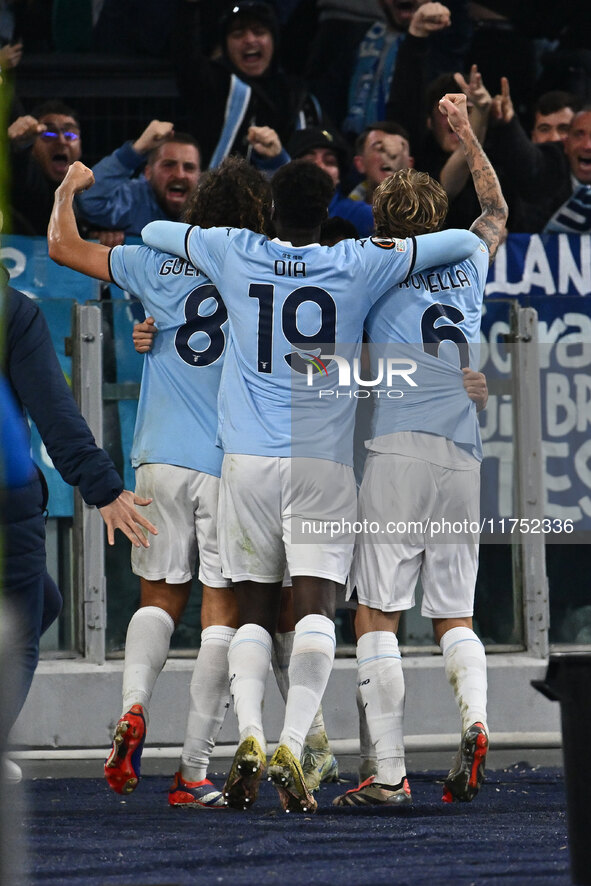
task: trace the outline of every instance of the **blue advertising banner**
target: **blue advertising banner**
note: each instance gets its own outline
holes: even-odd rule
[[[511,234],[500,248],[489,273],[485,292],[487,296],[508,296],[517,298],[524,304],[528,296],[544,296],[553,297],[566,295],[583,296],[591,294],[591,235],[547,234],[543,235]]]
[[[574,533],[591,529],[591,442],[589,436],[591,421],[591,236],[562,234],[536,235],[510,235],[500,250],[488,276],[483,313],[481,367],[490,381],[508,374],[511,363],[504,337],[509,333],[509,312],[512,301],[533,308],[538,312],[540,374],[542,413],[544,517],[572,521]],[[483,497],[496,516],[513,516],[513,442],[511,396],[503,393],[491,395],[486,411],[480,417],[485,456],[482,473]]]
[[[11,285],[33,298],[48,298],[71,299],[83,303],[91,299],[98,299],[100,294],[100,283],[90,277],[57,264],[48,257],[47,238],[12,235],[2,235],[0,250],[0,259],[9,271]]]
[[[527,304],[538,312],[539,353],[542,421],[542,468],[545,498],[542,510],[545,518],[571,521],[572,532],[591,531],[591,299],[591,295],[527,296]],[[486,410],[480,415],[484,454],[482,473],[483,508],[493,516],[513,517],[513,429],[511,397],[509,393],[495,393],[495,382],[509,378],[512,346],[505,345],[505,338],[510,332],[508,299],[486,299],[483,317],[480,368],[486,373],[491,393]]]

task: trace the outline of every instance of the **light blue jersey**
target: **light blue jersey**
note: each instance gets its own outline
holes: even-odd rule
[[[205,229],[155,221],[141,232],[145,242],[187,258],[206,273],[221,291],[230,319],[231,338],[225,360],[219,400],[219,437],[225,453],[279,456],[308,456],[352,464],[352,443],[355,401],[349,396],[337,396],[339,384],[335,348],[343,348],[349,361],[359,350],[364,319],[372,305],[396,283],[402,282],[413,272],[442,261],[452,248],[458,260],[467,256],[479,241],[470,232],[451,232],[404,240],[346,240],[329,249],[316,244],[296,247],[244,230],[219,228]],[[320,398],[319,388],[334,394]]]
[[[117,246],[110,251],[110,270],[115,284],[139,297],[148,315],[154,316],[158,330],[152,351],[145,356],[131,459],[134,467],[147,463],[170,464],[220,476],[223,453],[216,445],[217,415],[217,399],[228,329],[226,310],[215,287],[202,272],[178,257],[155,251],[144,246]]]
[[[371,379],[378,378],[377,373],[385,368],[389,359],[403,361],[394,365],[409,369],[408,376],[396,376],[396,396],[381,395],[374,399],[372,438],[403,431],[419,431],[443,436],[469,450],[477,459],[482,460],[482,450],[475,404],[468,397],[464,389],[461,368],[477,369],[483,294],[488,271],[489,252],[481,241],[469,259],[458,264],[446,264],[421,273],[415,272],[376,303],[366,319],[365,328],[370,351]]]

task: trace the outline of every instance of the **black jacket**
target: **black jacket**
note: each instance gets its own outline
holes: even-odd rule
[[[561,142],[534,144],[515,116],[508,124],[491,128],[486,144],[486,149],[493,164],[502,166],[510,183],[523,203],[521,227],[510,229],[533,233],[541,232],[554,213],[572,194],[570,166]]]
[[[187,109],[188,127],[199,143],[202,154],[202,167],[208,165],[222,132],[233,73],[253,90],[241,124],[232,141],[228,153],[248,154],[246,134],[250,125],[268,126],[276,130],[284,146],[296,128],[300,115],[306,126],[315,126],[322,122],[322,115],[317,103],[308,92],[304,84],[281,71],[273,62],[269,72],[262,77],[249,79],[232,67],[228,59],[223,56],[213,61],[203,52],[200,19],[200,3],[178,2],[173,44],[178,87]]]

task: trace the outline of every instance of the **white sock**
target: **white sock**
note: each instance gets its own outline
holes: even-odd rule
[[[462,722],[462,733],[475,722],[481,722],[487,730],[487,680],[485,650],[481,642],[473,630],[466,627],[455,627],[446,632],[441,639],[440,646],[443,656],[446,676],[453,689],[455,698],[459,708]]]
[[[305,737],[316,714],[329,678],[334,659],[335,645],[335,627],[331,620],[319,614],[312,614],[304,617],[295,625],[295,635],[289,670],[289,690],[284,724],[279,743],[286,745],[299,760],[301,754]]]
[[[277,684],[283,699],[286,703],[289,686],[289,675],[288,671],[294,643],[295,631],[276,633],[273,638],[272,665]],[[306,737],[306,744],[312,736],[326,734],[325,726],[323,718],[322,706],[320,704]]]
[[[396,635],[388,631],[375,631],[363,635],[357,642],[358,684],[377,761],[376,781],[384,784],[397,785],[406,775],[404,753],[403,722],[405,687],[400,654]]]
[[[289,631],[275,634],[272,641],[273,645],[272,654],[272,665],[276,681],[283,700],[286,703],[289,686],[289,679],[288,672],[295,634],[295,631]]]
[[[126,713],[135,703],[143,706],[147,722],[151,697],[156,681],[167,659],[171,637],[175,627],[172,617],[163,609],[153,606],[147,606],[136,610],[129,623],[126,637],[122,692],[123,702],[122,714]]]
[[[230,688],[238,721],[240,742],[249,736],[255,737],[265,753],[266,747],[262,722],[262,710],[265,687],[271,659],[272,639],[269,633],[261,626],[254,624],[246,624],[238,629],[230,644],[228,658],[230,678]]]
[[[181,774],[186,781],[197,782],[206,778],[209,761],[215,742],[223,723],[230,701],[228,670],[228,652],[231,641],[237,631],[233,628],[215,625],[202,630],[201,644],[190,685],[190,703],[184,744],[181,759]]]

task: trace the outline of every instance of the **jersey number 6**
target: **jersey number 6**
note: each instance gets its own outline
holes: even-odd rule
[[[452,341],[456,343],[459,351],[461,368],[469,367],[469,347],[467,338],[457,325],[465,319],[464,313],[456,307],[439,303],[433,303],[423,314],[421,320],[421,333],[424,351],[438,358],[440,344],[444,341]],[[437,321],[442,321],[438,326]]]

